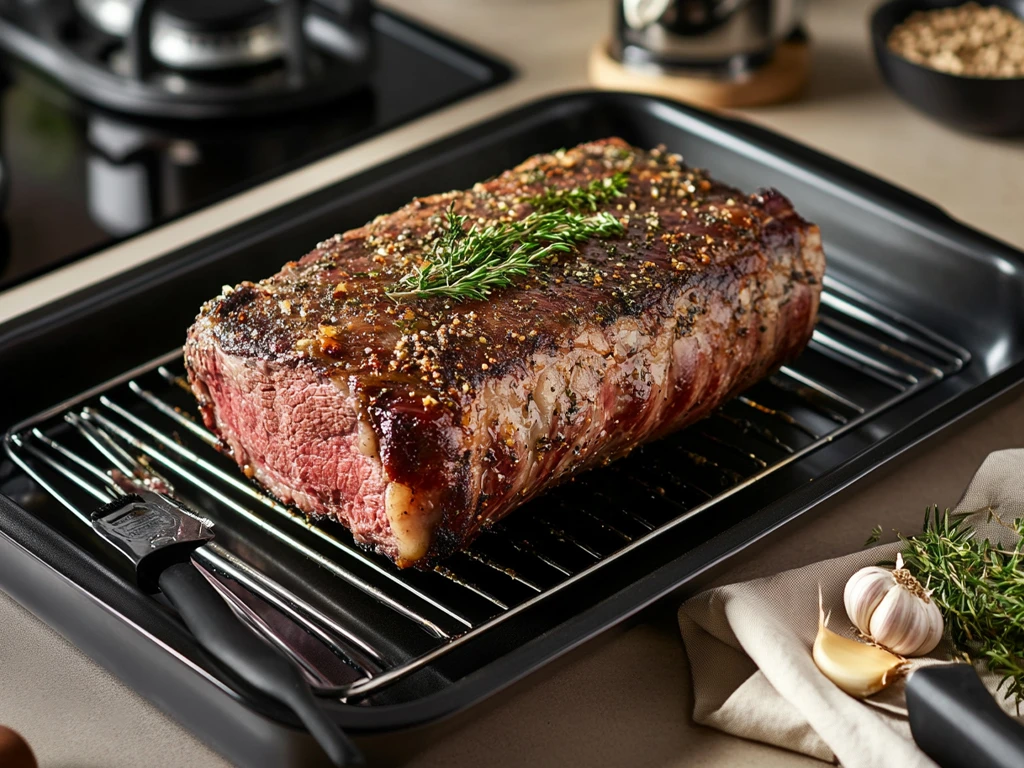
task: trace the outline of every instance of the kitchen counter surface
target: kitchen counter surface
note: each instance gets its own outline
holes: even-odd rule
[[[408,765],[426,767],[550,765],[635,766],[808,766],[821,764],[784,751],[739,740],[692,724],[687,661],[675,625],[675,605],[654,608],[628,628],[608,633],[485,704],[432,730],[432,742]],[[1024,243],[1024,221],[1018,205],[1024,191],[1024,142],[978,138],[954,133],[912,112],[882,86],[871,59],[866,22],[871,4],[862,0],[812,1],[807,22],[813,41],[813,76],[807,94],[797,103],[743,112],[746,117],[834,155],[932,200],[960,219],[1018,246]],[[586,86],[585,62],[590,46],[607,32],[612,0],[389,0],[387,4],[501,55],[520,70],[514,82],[409,125],[0,296],[0,321],[225,225],[541,94]],[[18,729],[31,742],[44,768],[213,767],[227,763],[0,592],[0,722]],[[952,505],[982,459],[992,450],[1024,444],[1024,396],[1012,396],[873,475],[797,523],[776,534],[766,546],[737,558],[717,580],[728,583],[855,550],[876,523],[887,529],[916,530],[926,504]]]

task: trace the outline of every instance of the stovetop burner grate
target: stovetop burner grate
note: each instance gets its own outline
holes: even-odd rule
[[[684,522],[862,424],[917,392],[961,370],[971,359],[966,349],[827,277],[820,318],[810,345],[801,358],[683,432],[636,450],[630,457],[581,476],[487,529],[469,548],[438,565],[432,572],[399,571],[386,559],[359,549],[345,529],[331,522],[314,523],[245,480],[231,461],[215,450],[216,439],[192,415],[195,404],[181,373],[178,350],[14,427],[5,439],[13,461],[84,523],[90,510],[115,497],[110,470],[161,480],[216,522],[217,539],[194,554],[238,614],[297,661],[321,695],[358,702],[426,667]],[[339,602],[370,601],[396,621],[424,630],[415,653],[380,642],[380,626],[371,631],[302,590],[301,570],[312,565],[331,574]],[[318,641],[339,664],[321,664],[282,627],[281,616]]]
[[[0,48],[44,71],[72,93],[110,109],[136,115],[175,119],[234,119],[301,109],[332,103],[366,85],[374,66],[372,6],[369,0],[240,0],[199,3],[187,0],[41,0],[30,9],[0,6]]]

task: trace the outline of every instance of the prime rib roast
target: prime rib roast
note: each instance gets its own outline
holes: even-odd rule
[[[189,332],[184,351],[189,377],[206,423],[244,472],[280,499],[311,515],[339,520],[361,542],[404,566],[429,564],[465,546],[477,533],[545,489],[695,421],[802,352],[815,324],[825,262],[818,228],[799,217],[787,199],[773,189],[748,196],[705,175],[664,150],[643,151],[613,137],[530,159],[473,189],[420,198],[355,230],[336,235],[265,281],[242,283],[206,303]],[[625,188],[591,207],[611,214],[624,226],[617,236],[592,238],[551,257],[480,301],[449,296],[388,296],[403,275],[423,264],[446,231],[447,210],[468,216],[466,227],[521,220],[551,190],[592,189],[594,181],[616,176]]]

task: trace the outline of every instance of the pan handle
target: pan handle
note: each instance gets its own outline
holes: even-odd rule
[[[202,646],[213,656],[254,687],[288,706],[302,722],[320,745],[334,766],[344,767],[365,765],[363,756],[318,703],[297,666],[243,625],[208,581],[191,562],[181,562],[167,568],[159,575],[159,588],[178,611],[183,621]]]
[[[913,672],[907,683],[906,694],[911,731],[918,746],[942,768],[1018,768],[1024,764],[1024,727],[1004,712],[983,684],[972,666],[967,663],[924,667]]]

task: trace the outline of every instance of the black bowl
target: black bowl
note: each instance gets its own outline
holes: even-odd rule
[[[893,28],[915,11],[960,6],[967,0],[892,0],[878,7],[871,18],[872,41],[877,62],[885,80],[891,88],[907,102],[937,120],[964,131],[1003,136],[1024,134],[1024,77],[1002,79],[959,76],[937,71],[909,61],[888,49],[887,40]],[[981,0],[981,4],[1000,6],[1019,16],[1024,16],[1024,0]]]

